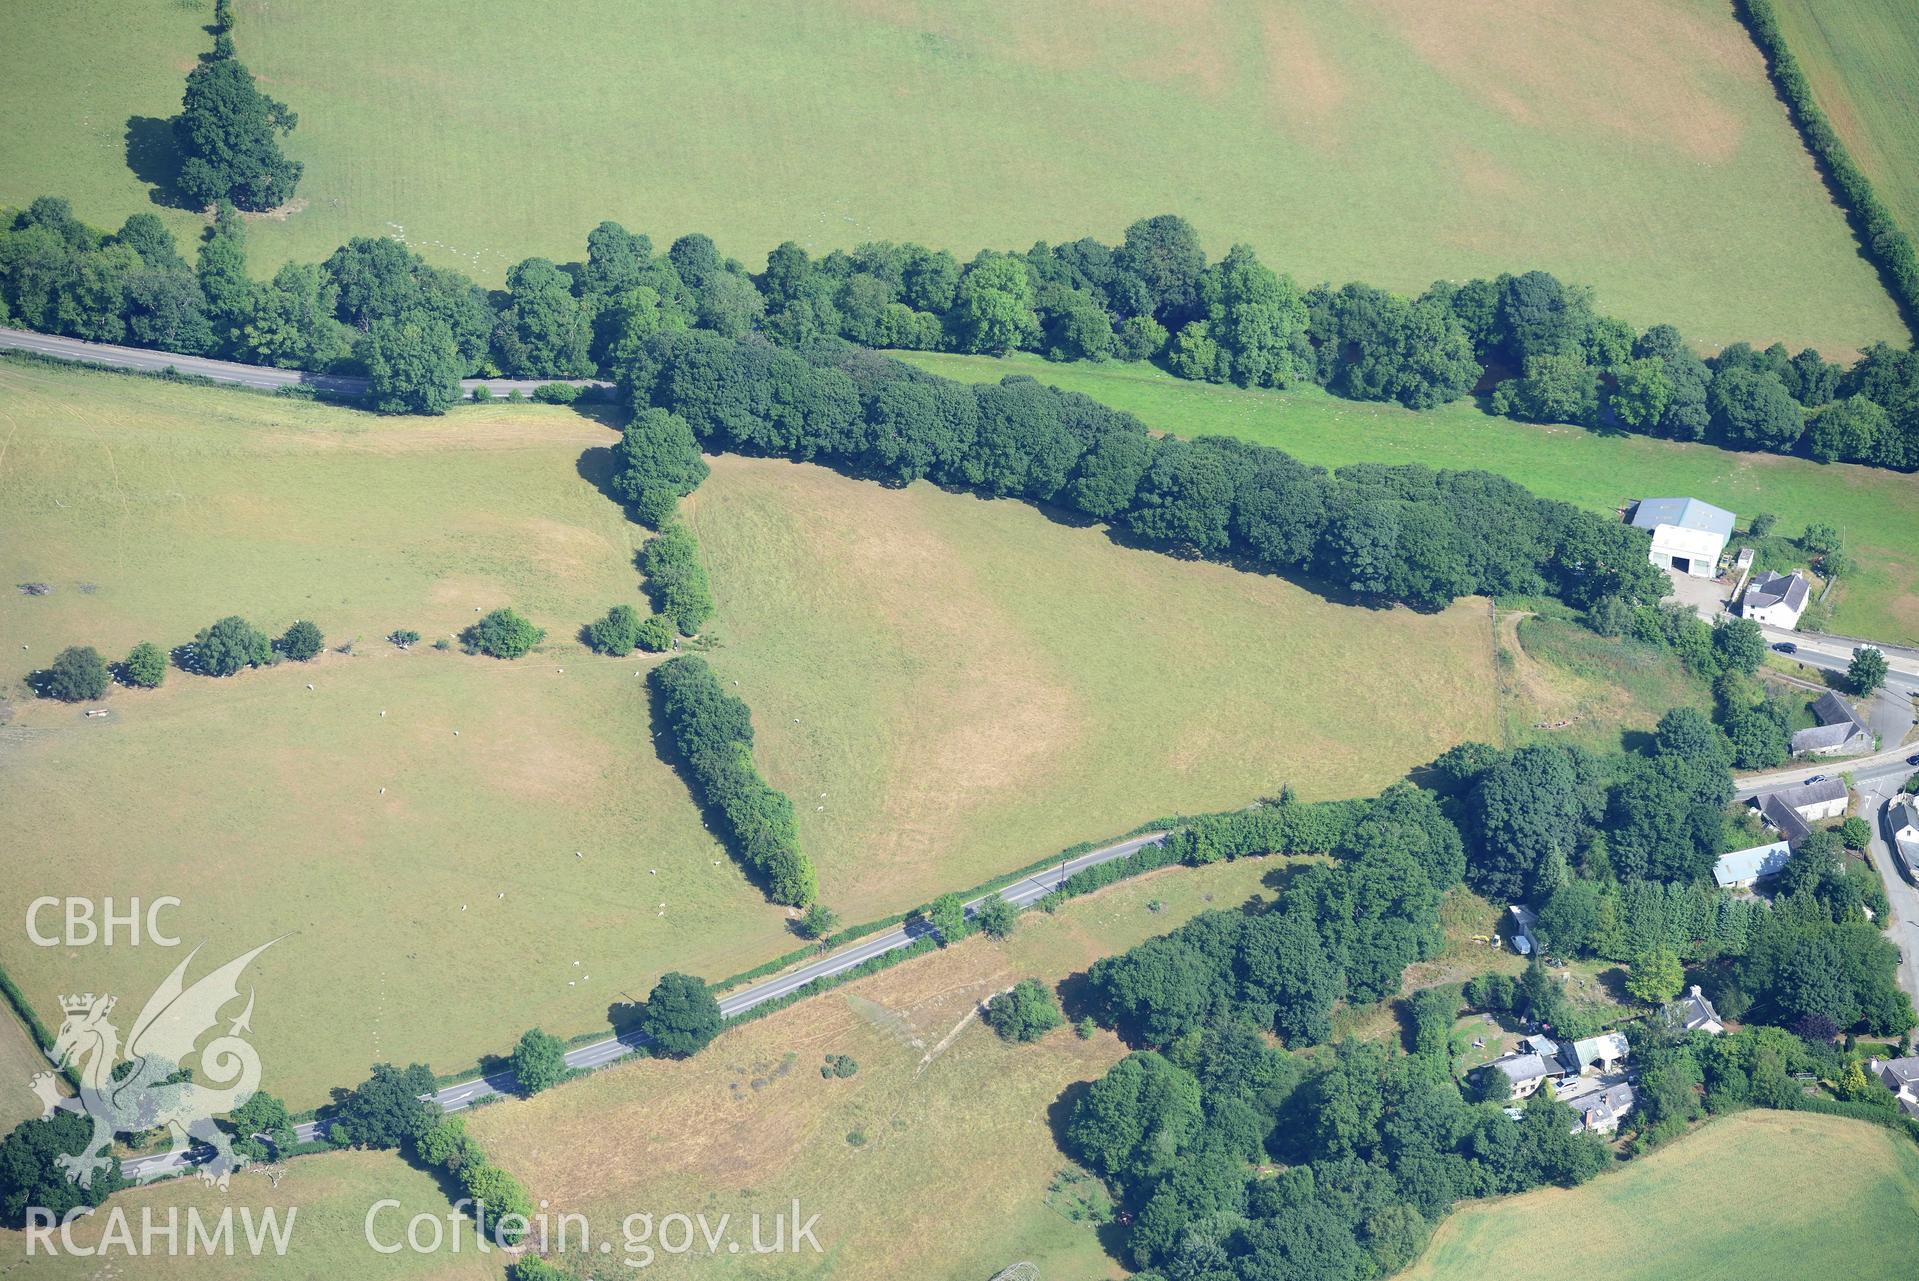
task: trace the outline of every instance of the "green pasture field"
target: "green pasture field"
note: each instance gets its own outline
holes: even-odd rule
[[[1303,281],[1360,279],[1406,291],[1438,279],[1541,268],[1596,288],[1601,307],[1641,324],[1670,320],[1709,349],[1737,339],[1812,344],[1833,355],[1907,334],[1766,81],[1761,58],[1722,0],[1561,0],[1518,6],[1476,0],[1121,6],[1078,0],[1035,8],[1008,0],[780,0],[749,6],[607,0],[533,9],[505,0],[426,0],[375,9],[237,0],[234,39],[266,89],[300,114],[288,148],[307,173],[289,208],[251,221],[254,270],[325,255],[350,235],[391,236],[492,286],[522,257],[576,258],[589,228],[608,217],[665,241],[697,229],[751,265],[786,238],[822,251],[875,239],[913,239],[960,253],[1096,235],[1112,241],[1133,219],[1170,210],[1191,219],[1215,253],[1243,240]],[[99,225],[151,208],[172,167],[163,121],[178,111],[184,75],[207,45],[210,4],[19,0],[0,59],[0,115],[21,125],[0,138],[0,205],[56,192]],[[170,210],[177,231],[194,231],[198,213]]]
[[[1628,638],[1604,639],[1575,622],[1503,613],[1496,661],[1507,745],[1538,741],[1573,742],[1596,751],[1611,752],[1638,746],[1665,711],[1685,705],[1710,714],[1713,704],[1707,684],[1689,675],[1673,652]]]
[[[179,1234],[176,1252],[169,1253],[163,1236],[155,1236],[155,1249],[130,1258],[122,1246],[98,1257],[49,1253],[37,1244],[30,1255],[25,1233],[0,1229],[0,1270],[60,1281],[94,1281],[116,1277],[161,1281],[308,1281],[314,1278],[349,1278],[360,1281],[500,1281],[506,1262],[498,1250],[482,1253],[471,1220],[450,1222],[447,1196],[433,1176],[408,1164],[395,1152],[354,1151],[306,1157],[272,1168],[278,1184],[262,1169],[244,1169],[234,1175],[227,1191],[214,1190],[196,1178],[183,1178],[118,1193],[99,1212],[76,1223],[71,1232],[76,1248],[92,1250],[101,1244],[109,1211],[122,1210],[138,1247],[145,1215],[164,1230],[169,1212],[178,1211]],[[404,1241],[408,1221],[422,1214],[437,1219],[442,1235],[439,1251],[377,1253],[366,1242],[368,1212],[380,1201],[397,1201],[374,1217],[374,1231],[382,1246]],[[257,1256],[244,1249],[246,1213],[259,1216],[269,1209],[292,1226],[284,1256],[270,1249]],[[185,1253],[190,1210],[212,1229],[230,1207],[233,1217],[234,1254]],[[430,1228],[421,1227],[421,1241],[431,1244]]]
[[[1466,401],[1419,414],[1393,405],[1345,401],[1313,388],[1280,393],[1182,381],[1146,363],[1053,364],[1036,357],[994,358],[896,352],[915,365],[949,377],[985,382],[1018,372],[1135,413],[1151,428],[1184,436],[1230,435],[1277,447],[1309,463],[1333,467],[1354,462],[1419,463],[1438,468],[1478,468],[1506,475],[1544,496],[1603,511],[1654,495],[1692,495],[1725,507],[1745,520],[1762,509],[1781,516],[1780,532],[1797,536],[1809,522],[1825,521],[1839,528],[1858,567],[1834,592],[1833,631],[1896,643],[1919,644],[1919,484],[1912,476],[1891,471],[1591,431],[1577,426],[1524,424],[1484,413]]]
[[[768,779],[794,797],[804,845],[819,866],[823,898],[851,921],[912,905],[1071,843],[1172,813],[1197,813],[1240,805],[1290,784],[1306,799],[1369,795],[1460,740],[1496,736],[1487,604],[1465,600],[1439,616],[1338,605],[1284,580],[1120,546],[1100,532],[1057,524],[1027,504],[948,493],[924,482],[896,491],[807,464],[726,456],[685,507],[709,564],[722,646],[711,661],[754,708],[757,758]]]
[[[978,936],[729,1032],[693,1062],[627,1064],[517,1103],[477,1111],[468,1124],[493,1157],[557,1212],[583,1212],[595,1224],[643,1209],[730,1214],[741,1233],[754,1210],[768,1217],[798,1197],[804,1216],[816,1214],[823,1253],[756,1257],[750,1274],[759,1277],[988,1277],[1020,1259],[1036,1263],[1042,1277],[1115,1277],[1125,1275],[1101,1247],[1094,1225],[1065,1217],[1073,1194],[1049,1196],[1049,1185],[1072,1166],[1055,1141],[1064,1099],[1109,1068],[1127,1048],[1107,1030],[1084,1041],[1064,1027],[1027,1046],[1004,1043],[972,1015],[980,1001],[1031,975],[1062,986],[1071,1010],[1076,978],[1093,961],[1175,928],[1204,909],[1235,907],[1261,888],[1279,860],[1246,860],[1194,869],[1171,868],[1068,903],[1055,917],[1030,912],[1004,945]],[[647,1274],[704,1276],[725,1267],[696,1257],[654,1260]],[[818,1070],[826,1054],[849,1054],[860,1066],[852,1078],[824,1080]]]
[[[1909,236],[1919,235],[1919,10],[1901,0],[1774,0],[1774,9],[1791,50],[1811,82],[1818,103]]]
[[[1575,1190],[1543,1189],[1514,1198],[1461,1207],[1438,1230],[1426,1255],[1405,1274],[1412,1281],[1452,1281],[1523,1274],[1545,1258],[1579,1258],[1583,1267],[1618,1281],[1659,1281],[1677,1276],[1712,1281],[1794,1281],[1807,1277],[1845,1276],[1852,1281],[1888,1281],[1913,1275],[1910,1245],[1919,1226],[1919,1150],[1903,1136],[1854,1120],[1811,1114],[1753,1111],[1723,1119]]]

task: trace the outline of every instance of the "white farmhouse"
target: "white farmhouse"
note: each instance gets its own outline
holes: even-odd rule
[[[1708,580],[1717,576],[1718,561],[1734,531],[1735,514],[1691,497],[1643,498],[1635,503],[1627,519],[1633,526],[1651,531],[1650,561],[1657,566]]]
[[[1919,798],[1908,795],[1899,798],[1889,807],[1888,816],[1896,850],[1909,872],[1919,877]]]
[[[1741,615],[1760,623],[1788,630],[1795,629],[1809,599],[1810,585],[1804,576],[1796,570],[1789,574],[1780,574],[1769,571],[1756,575],[1747,587],[1742,601]]]
[[[1813,823],[1844,815],[1849,803],[1849,789],[1840,779],[1822,779],[1773,792],[1753,799],[1750,803],[1766,824],[1778,832],[1785,841],[1795,846],[1811,832]]]

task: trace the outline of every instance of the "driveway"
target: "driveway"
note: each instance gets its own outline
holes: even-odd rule
[[[1667,569],[1665,573],[1669,581],[1669,599],[1695,611],[1706,621],[1711,622],[1728,610],[1733,584],[1714,579],[1704,579]]]

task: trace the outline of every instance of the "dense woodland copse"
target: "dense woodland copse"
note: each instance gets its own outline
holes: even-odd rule
[[[1357,1040],[1301,1055],[1332,1038],[1337,1004],[1369,1005],[1401,994],[1406,967],[1438,950],[1441,897],[1461,880],[1501,902],[1514,897],[1538,904],[1541,948],[1630,962],[1626,991],[1654,1012],[1631,1029],[1640,1103],[1627,1122],[1632,1150],[1667,1140],[1704,1115],[1748,1106],[1829,1107],[1896,1125],[1891,1097],[1833,1044],[1839,1032],[1906,1033],[1916,1020],[1894,977],[1898,954],[1866,915],[1887,905],[1872,874],[1840,859],[1837,838],[1820,833],[1793,856],[1772,905],[1733,896],[1710,882],[1711,859],[1729,842],[1729,776],[1705,716],[1684,708],[1664,717],[1649,749],[1607,756],[1550,746],[1505,751],[1467,743],[1427,767],[1430,790],[1399,784],[1374,799],[1303,804],[1291,798],[1183,824],[1139,866],[1285,853],[1315,855],[1279,875],[1280,895],[1209,914],[1090,967],[1085,996],[1097,1017],[1138,1048],[1071,1103],[1065,1135],[1069,1150],[1117,1191],[1128,1261],[1165,1281],[1266,1278],[1354,1281],[1393,1273],[1417,1257],[1436,1223],[1457,1200],[1584,1181],[1609,1164],[1608,1149],[1545,1089],[1511,1111],[1497,1072],[1463,1096],[1449,1054],[1461,1006],[1573,1039],[1605,1027],[1596,1011],[1576,1003],[1536,954],[1524,973],[1411,992],[1402,1003],[1409,1053]],[[1659,1012],[1679,991],[1688,969],[1747,1030],[1718,1038],[1684,1034]],[[1839,1102],[1809,1097],[1791,1072],[1830,1076]]]
[[[1458,1199],[1582,1181],[1606,1165],[1605,1147],[1575,1130],[1571,1111],[1545,1093],[1528,1103],[1516,1123],[1497,1107],[1469,1105],[1453,1080],[1444,1036],[1419,1038],[1420,1051],[1403,1057],[1378,1044],[1350,1041],[1309,1059],[1287,1051],[1329,1041],[1336,1002],[1372,1003],[1399,993],[1405,966],[1438,950],[1440,897],[1466,873],[1466,845],[1434,793],[1400,784],[1371,800],[1301,804],[1287,797],[1251,810],[1195,821],[1169,836],[1165,853],[1193,863],[1279,852],[1333,854],[1289,868],[1278,900],[1257,900],[1236,911],[1214,911],[1090,968],[1086,989],[1097,1015],[1139,1047],[1073,1102],[1066,1128],[1067,1147],[1115,1188],[1125,1213],[1124,1248],[1130,1263],[1173,1281],[1203,1278],[1369,1278],[1395,1272],[1418,1255],[1436,1221]],[[1421,998],[1448,1034],[1460,1001]],[[1268,1046],[1264,1032],[1277,1033],[1289,1050]]]
[[[606,221],[589,234],[583,263],[528,259],[509,271],[505,290],[486,292],[458,272],[432,267],[394,240],[357,238],[318,265],[290,263],[265,282],[247,277],[241,219],[218,215],[191,267],[157,217],[137,214],[111,235],[84,226],[62,199],[43,197],[15,215],[0,236],[0,322],[79,337],[321,372],[367,374],[376,406],[392,412],[441,412],[457,398],[460,377],[499,373],[536,380],[616,375],[655,334],[700,330],[803,348],[823,342],[959,352],[1035,351],[1055,360],[1152,359],[1180,377],[1264,387],[1319,385],[1340,396],[1429,408],[1479,391],[1496,414],[1893,468],[1919,469],[1919,355],[1878,343],[1849,368],[1777,345],[1760,352],[1740,342],[1702,361],[1670,325],[1636,329],[1595,310],[1590,292],[1539,271],[1436,285],[1412,299],[1359,283],[1302,288],[1241,245],[1210,263],[1192,227],[1172,214],[1140,220],[1115,247],[1088,238],[1016,253],[984,251],[962,266],[948,251],[880,242],[815,258],[791,241],[776,248],[757,275],[695,233],[657,254],[648,238]]]

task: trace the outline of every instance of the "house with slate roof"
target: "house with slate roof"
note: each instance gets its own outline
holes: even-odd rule
[[[1873,751],[1875,739],[1868,726],[1849,705],[1834,692],[1828,691],[1812,704],[1812,712],[1820,724],[1812,728],[1799,731],[1790,737],[1790,750],[1795,755],[1851,755]]]
[[[1868,1066],[1870,1073],[1894,1093],[1901,1109],[1907,1116],[1919,1118],[1919,1056],[1888,1060],[1871,1059]]]
[[[1766,571],[1755,576],[1746,589],[1741,606],[1742,616],[1761,623],[1789,630],[1795,628],[1810,598],[1810,584],[1803,574],[1796,570],[1789,574]]]
[[[1666,1014],[1669,1023],[1685,1032],[1702,1031],[1709,1035],[1720,1035],[1724,1030],[1724,1026],[1711,1002],[1706,998],[1698,985],[1694,983],[1686,994],[1667,1007]]]
[[[1585,1083],[1591,1088],[1563,1093],[1559,1096],[1573,1111],[1576,1117],[1571,1133],[1588,1132],[1603,1135],[1615,1134],[1622,1118],[1637,1103],[1632,1084],[1622,1076]]]
[[[1817,782],[1802,784],[1753,798],[1751,804],[1766,824],[1774,829],[1790,845],[1796,847],[1812,830],[1812,823],[1843,815],[1849,802],[1849,792],[1842,779],[1824,779]]]
[[[1889,825],[1892,830],[1894,846],[1908,873],[1919,878],[1919,799],[1909,795],[1902,795],[1894,801],[1888,810]]]

